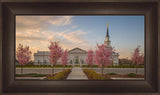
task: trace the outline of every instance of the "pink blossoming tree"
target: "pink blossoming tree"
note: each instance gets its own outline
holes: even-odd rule
[[[103,71],[104,67],[110,65],[112,61],[112,48],[110,47],[106,47],[104,44],[100,45],[97,44],[97,49],[95,53],[95,61],[98,66],[101,67],[101,72],[103,76]]]
[[[54,67],[57,63],[57,62],[62,55],[62,50],[58,43],[59,42],[51,42],[50,46],[48,47],[50,51],[50,56],[49,54],[50,62],[51,64],[52,62],[52,77],[54,73]]]
[[[140,46],[138,46],[134,51],[133,55],[132,56],[132,60],[133,62],[136,66],[136,75],[137,73],[137,65],[142,64],[143,64],[144,60],[144,55],[142,53],[140,56]]]
[[[21,73],[23,76],[23,66],[29,62],[31,58],[31,54],[32,54],[30,50],[29,51],[29,46],[23,47],[22,43],[21,45],[20,43],[19,45],[16,52],[16,56],[18,61],[21,66]]]
[[[88,50],[86,61],[87,63],[90,67],[91,68],[94,63],[94,54],[92,50]]]
[[[63,66],[64,68],[67,64],[69,59],[68,52],[66,49],[62,54],[61,59],[61,63]]]

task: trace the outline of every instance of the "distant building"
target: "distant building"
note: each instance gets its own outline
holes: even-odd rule
[[[87,51],[83,50],[79,48],[75,48],[73,49],[69,51],[68,50],[69,60],[67,65],[72,65],[74,67],[76,65],[81,65],[79,66],[86,65],[87,65],[86,61]],[[34,65],[51,65],[49,61],[49,56],[50,52],[48,51],[39,51],[36,53],[34,53]],[[57,64],[60,64],[60,60],[58,60]]]
[[[69,59],[67,66],[68,65],[72,65],[74,67],[76,65],[81,65],[79,66],[86,65],[87,65],[86,60],[87,55],[87,51],[84,50],[79,48],[76,48],[72,49],[68,51]],[[34,53],[34,65],[51,65],[49,61],[49,56],[50,52],[48,51],[37,51],[37,53]],[[119,54],[115,52],[113,52],[112,55],[113,61],[113,65],[119,65]],[[111,47],[111,42],[109,38],[108,24],[107,25],[107,31],[104,43],[105,46],[110,47]],[[60,60],[58,60],[57,64],[60,64]]]
[[[109,48],[106,49],[110,49],[111,45],[110,36],[109,37],[109,32],[108,23],[107,25],[107,31],[104,43],[105,46]],[[117,53],[113,51],[112,55],[113,65],[119,65],[119,53]]]

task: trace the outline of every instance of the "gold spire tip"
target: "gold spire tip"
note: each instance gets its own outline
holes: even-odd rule
[[[108,27],[109,23],[107,23],[107,27]]]

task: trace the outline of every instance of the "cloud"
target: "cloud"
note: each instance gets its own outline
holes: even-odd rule
[[[85,38],[81,35],[83,35],[87,33],[82,31],[82,30],[78,30],[76,31],[67,33],[65,32],[59,33],[59,36],[61,36],[67,40],[73,43],[82,44],[86,42],[83,40]]]
[[[47,19],[49,23],[53,25],[59,26],[63,26],[66,25],[71,24],[71,20],[72,16],[64,16],[62,17],[58,16],[56,17],[52,18],[54,17],[48,18],[50,19],[49,21],[47,17],[46,21]]]
[[[31,47],[31,51],[34,53],[38,51],[36,50],[48,50],[48,46],[50,45],[50,41],[58,41],[60,42],[60,46],[64,49],[68,49],[68,50],[72,49],[76,47],[79,47],[86,50],[89,48],[89,49],[93,46],[86,40],[85,36],[88,32],[82,30],[77,28],[79,26],[73,25],[72,24],[72,16],[17,16],[16,19],[16,45],[17,47],[19,43],[23,44],[24,46],[28,45],[27,46]],[[55,29],[48,29],[52,26],[57,26],[57,27],[61,26],[60,28],[66,25],[70,25],[70,28],[64,29],[60,30],[62,29],[57,30]]]
[[[62,26],[71,24],[72,20],[71,21],[72,17],[73,16],[16,16],[16,21],[17,25],[21,26],[25,25],[26,26],[32,27],[30,26],[36,27],[34,26],[39,26],[44,27],[41,25],[53,24],[51,25]]]
[[[79,27],[75,25],[71,27],[73,28],[72,29],[78,28]]]
[[[43,33],[44,34],[46,33],[43,31],[45,31],[51,26],[61,26],[68,25],[72,23],[72,16],[16,16],[16,34],[17,38],[21,40],[29,38],[29,39],[42,40],[42,31]]]
[[[44,40],[44,38],[40,37],[35,37],[23,36],[17,36],[16,39],[19,40]]]

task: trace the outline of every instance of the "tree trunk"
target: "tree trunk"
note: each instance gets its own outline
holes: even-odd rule
[[[23,65],[21,65],[21,73],[23,76]]]
[[[92,71],[92,66],[90,64],[90,68]]]
[[[65,70],[65,66],[63,66],[63,70]]]
[[[136,68],[136,75],[137,73],[137,66]]]
[[[102,65],[101,72],[103,76],[103,71],[104,67]]]
[[[54,66],[53,64],[52,71],[52,77],[54,74]]]
[[[136,75],[137,73],[137,64],[135,65],[136,67]]]

